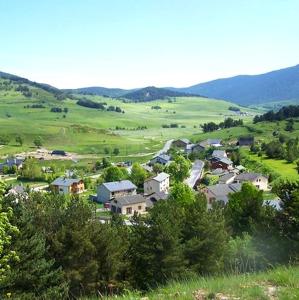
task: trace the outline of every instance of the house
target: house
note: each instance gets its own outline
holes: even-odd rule
[[[242,173],[236,176],[234,181],[237,183],[250,182],[257,188],[260,190],[266,191],[269,190],[268,185],[268,178],[259,173],[253,173],[250,172],[246,173]]]
[[[105,203],[116,197],[131,195],[135,195],[137,187],[130,181],[128,180],[121,180],[123,181],[110,182],[104,183],[97,187],[97,201],[101,203]]]
[[[254,144],[254,137],[252,136],[249,136],[245,137],[239,137],[237,144],[239,146],[250,146]]]
[[[241,188],[242,184],[238,183],[233,183],[231,184],[218,184],[210,186],[208,186],[202,190],[206,197],[209,205],[210,205],[215,201],[222,201],[225,205],[228,201],[228,198],[229,194],[237,192],[241,190]]]
[[[83,192],[84,190],[84,183],[82,179],[74,179],[70,178],[60,177],[55,180],[50,184],[50,188],[55,192],[61,194],[79,194]]]
[[[225,157],[224,157],[220,159],[212,159],[211,163],[211,167],[213,170],[216,169],[220,168],[224,170],[232,170],[233,168],[233,162],[229,159]]]
[[[220,176],[219,180],[219,184],[228,184],[233,183],[236,176],[236,174],[232,172],[230,173],[225,174],[221,176]]]
[[[214,150],[212,154],[212,158],[220,159],[223,158],[227,158],[227,155],[225,150]]]
[[[208,139],[206,140],[205,140],[199,143],[199,145],[205,149],[208,149],[212,147],[216,147],[214,148],[220,147],[222,146],[221,141],[221,139]]]
[[[3,172],[4,167],[5,168],[9,168],[9,169],[15,166],[17,169],[18,170],[22,168],[23,164],[23,163],[25,159],[17,158],[8,158],[10,159],[6,159],[3,163],[0,163],[0,172]]]
[[[190,152],[194,153],[201,152],[205,150],[205,147],[201,146],[198,142],[197,144],[192,144],[192,151]]]
[[[156,156],[152,159],[152,161],[151,159],[149,164],[152,165],[156,164],[156,163],[164,165],[166,165],[170,162],[171,158],[169,155],[163,153],[161,154],[160,154]]]
[[[135,213],[141,214],[146,213],[146,198],[142,195],[138,194],[132,195],[134,194],[131,195],[117,196],[110,201],[110,206],[111,212],[117,213],[128,216],[132,216]]]
[[[185,149],[187,145],[189,145],[191,143],[190,140],[186,139],[180,139],[176,140],[172,142],[172,146],[180,148],[184,148]]]
[[[146,195],[150,195],[150,194],[163,192],[167,194],[169,190],[169,177],[170,177],[167,173],[161,172],[163,173],[160,173],[156,176],[145,180],[144,185],[144,192]]]

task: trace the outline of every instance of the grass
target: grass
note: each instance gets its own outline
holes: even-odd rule
[[[196,298],[199,299],[214,299],[213,296],[219,295],[230,297],[224,299],[234,299],[233,297],[244,300],[263,300],[278,299],[282,300],[293,299],[299,299],[299,267],[281,267],[270,271],[256,274],[247,274],[236,276],[231,276],[212,278],[202,277],[170,283],[164,287],[159,288],[144,295],[132,292],[123,296],[118,296],[117,299],[128,300],[146,299],[149,300],[163,300],[174,299],[187,300],[196,299],[195,294],[204,294],[206,298]],[[88,300],[97,299],[95,298],[91,298]],[[106,299],[115,299],[113,297]],[[219,299],[223,298],[215,298]]]
[[[274,172],[278,173],[281,177],[282,178],[286,178],[291,180],[295,180],[298,179],[298,173],[296,169],[296,164],[294,163],[289,163],[285,160],[277,159],[271,159],[266,157],[265,155],[259,156],[256,154],[251,153],[248,149],[243,149],[244,153],[253,160],[258,162],[262,164]]]
[[[61,149],[71,152],[93,155],[100,157],[105,155],[105,148],[112,152],[115,147],[120,149],[119,158],[139,157],[144,160],[161,148],[164,142],[170,138],[187,137],[192,138],[201,132],[199,125],[205,122],[212,121],[219,122],[229,115],[236,116],[227,108],[233,104],[224,101],[195,97],[178,98],[171,103],[165,100],[142,103],[124,103],[118,100],[105,98],[98,96],[86,96],[94,101],[107,102],[107,105],[120,106],[125,112],[124,114],[104,111],[78,106],[74,100],[57,101],[52,95],[42,90],[32,88],[33,98],[27,98],[15,91],[0,91],[0,135],[5,134],[9,135],[11,139],[9,144],[0,147],[0,155],[18,153],[24,151],[32,150],[34,137],[42,136],[45,147],[49,149]],[[55,106],[67,107],[69,111],[64,119],[63,113],[50,113],[50,108]],[[17,134],[23,136],[24,142],[22,147],[17,146],[14,140]],[[179,123],[179,128],[168,129],[162,128],[162,124]],[[23,106],[42,103],[46,108],[25,108]],[[147,130],[136,130],[137,127],[147,125]],[[150,109],[154,105],[161,106],[160,110]],[[116,130],[116,126],[126,129]],[[253,112],[250,108],[245,110]],[[250,119],[246,116],[245,121]]]

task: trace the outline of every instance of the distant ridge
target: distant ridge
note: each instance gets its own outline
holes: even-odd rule
[[[174,89],[172,90],[183,92],[202,95],[212,98],[227,100],[234,102],[241,105],[262,104],[269,102],[272,102],[286,100],[293,100],[299,102],[299,65],[294,66],[258,75],[241,75],[223,79],[219,79],[195,85],[185,88]]]
[[[133,91],[136,89],[132,90],[129,90],[117,88],[110,88],[94,86],[95,87],[86,87],[74,89],[66,89],[63,91],[74,93],[89,95],[95,95],[113,97],[120,97],[125,94],[131,91]]]
[[[174,91],[169,89],[163,88],[158,88],[153,86],[149,86],[144,88],[133,91],[126,94],[122,95],[122,98],[128,99],[133,101],[140,102],[152,101],[160,99],[164,99],[168,97],[188,97],[195,96],[194,94],[177,91]]]

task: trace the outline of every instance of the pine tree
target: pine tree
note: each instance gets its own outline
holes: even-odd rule
[[[54,267],[54,260],[47,257],[46,241],[42,233],[33,226],[31,212],[19,202],[17,209],[18,213],[15,217],[15,222],[19,229],[19,234],[13,241],[11,247],[18,255],[18,261],[11,265],[9,272],[8,271],[4,290],[11,293],[14,299],[64,299],[67,294],[67,284],[64,279],[62,269]]]
[[[184,247],[184,253],[188,263],[188,267],[195,272],[199,274],[211,274],[222,270],[223,264],[224,250],[227,243],[228,235],[225,228],[225,221],[222,209],[216,206],[209,210],[207,208],[206,200],[203,195],[199,195],[196,200],[188,205],[185,212],[185,223],[183,231]]]

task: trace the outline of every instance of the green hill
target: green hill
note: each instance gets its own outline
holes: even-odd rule
[[[161,99],[165,99],[171,97],[190,97],[195,96],[190,93],[186,93],[182,92],[174,91],[168,89],[162,88],[158,88],[151,86],[152,87],[147,87],[130,92],[122,95],[122,98],[128,99],[137,102],[144,102],[157,100]]]

